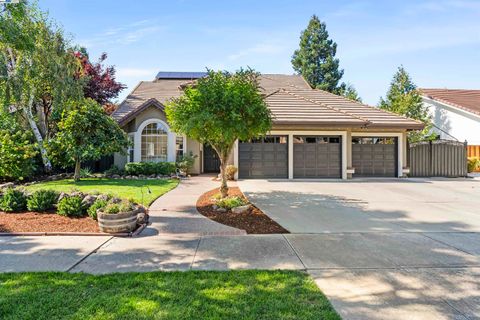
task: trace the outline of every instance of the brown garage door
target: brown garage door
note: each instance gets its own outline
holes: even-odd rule
[[[239,178],[243,179],[254,178],[288,178],[288,151],[287,136],[267,136],[262,138],[252,140],[248,142],[239,142]]]
[[[393,177],[397,176],[397,138],[389,137],[352,137],[352,165],[355,170],[354,176],[361,177]]]
[[[294,169],[293,178],[341,178],[341,136],[294,136],[294,159],[293,163]]]

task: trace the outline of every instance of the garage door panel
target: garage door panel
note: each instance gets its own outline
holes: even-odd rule
[[[318,136],[295,136],[294,145],[294,178],[341,178],[341,150],[340,137]]]
[[[288,153],[287,136],[268,136],[253,142],[239,142],[239,178],[288,178]]]
[[[362,138],[352,138],[352,165],[355,169],[355,173],[354,176],[389,176],[393,177],[396,176],[397,164],[397,143],[396,139],[380,137],[366,137]]]

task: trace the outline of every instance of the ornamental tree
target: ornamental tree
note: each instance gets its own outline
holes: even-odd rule
[[[248,140],[263,135],[270,130],[272,122],[270,112],[260,91],[258,78],[259,74],[250,69],[246,70],[241,69],[234,73],[221,71],[216,72],[209,70],[208,75],[184,87],[184,92],[182,96],[171,101],[166,108],[166,112],[169,123],[174,131],[192,138],[201,142],[210,144],[220,158],[221,185],[220,189],[222,197],[228,197],[228,190],[226,172],[227,161],[236,140]]]
[[[127,87],[123,84],[116,81],[115,76],[116,71],[114,66],[105,66],[104,63],[107,58],[107,54],[103,53],[100,57],[97,62],[91,62],[88,53],[85,48],[80,48],[73,53],[80,63],[81,67],[76,76],[78,78],[86,78],[86,83],[83,89],[85,98],[91,98],[106,108],[111,107],[111,100],[118,97],[119,93]]]
[[[419,132],[409,132],[409,140],[414,142],[426,139],[429,140],[434,139],[437,135],[430,132],[432,127],[431,119],[428,113],[428,109],[423,104],[421,96],[410,76],[403,66],[400,66],[394,75],[385,99],[381,98],[378,106],[382,109],[402,115],[425,123],[425,129]]]
[[[80,173],[81,163],[84,161],[100,159],[102,156],[111,154],[115,152],[123,152],[128,147],[129,143],[127,136],[114,119],[107,115],[99,104],[91,99],[81,99],[83,100],[70,102],[69,108],[65,110],[58,125],[58,132],[55,138],[52,142],[52,148],[63,154],[63,166],[69,166],[75,164],[74,178],[77,182],[80,178]]]

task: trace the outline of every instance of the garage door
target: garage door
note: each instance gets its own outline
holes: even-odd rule
[[[294,159],[293,163],[294,169],[294,178],[341,178],[341,136],[294,136]]]
[[[287,136],[267,136],[262,138],[253,140],[248,142],[239,142],[239,178],[243,179],[254,178],[288,178],[288,151]]]
[[[352,165],[355,170],[354,176],[389,177],[397,177],[397,138],[389,137],[352,137]]]

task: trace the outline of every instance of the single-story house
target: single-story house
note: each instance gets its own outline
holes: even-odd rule
[[[238,177],[242,179],[255,178],[277,178],[281,179],[310,178],[334,178],[345,179],[353,177],[402,177],[409,171],[406,167],[407,145],[407,131],[423,129],[423,123],[320,90],[312,89],[300,75],[263,74],[260,79],[261,89],[273,116],[273,126],[271,131],[264,137],[248,141],[237,141],[229,161],[238,168]],[[141,81],[112,114],[134,143],[127,156],[116,154],[113,160],[117,166],[122,167],[128,162],[151,161],[174,161],[179,154],[190,153],[198,155],[192,173],[196,174],[219,171],[219,160],[212,148],[199,142],[171,131],[164,110],[165,103],[170,99],[182,95],[181,85],[207,75],[199,72],[159,72],[154,81]]]
[[[433,130],[440,135],[440,138],[450,140],[467,141],[468,145],[468,157],[472,157],[480,158],[480,90],[437,89],[430,89],[422,88],[420,90],[424,104],[428,109],[431,115],[434,126]]]

